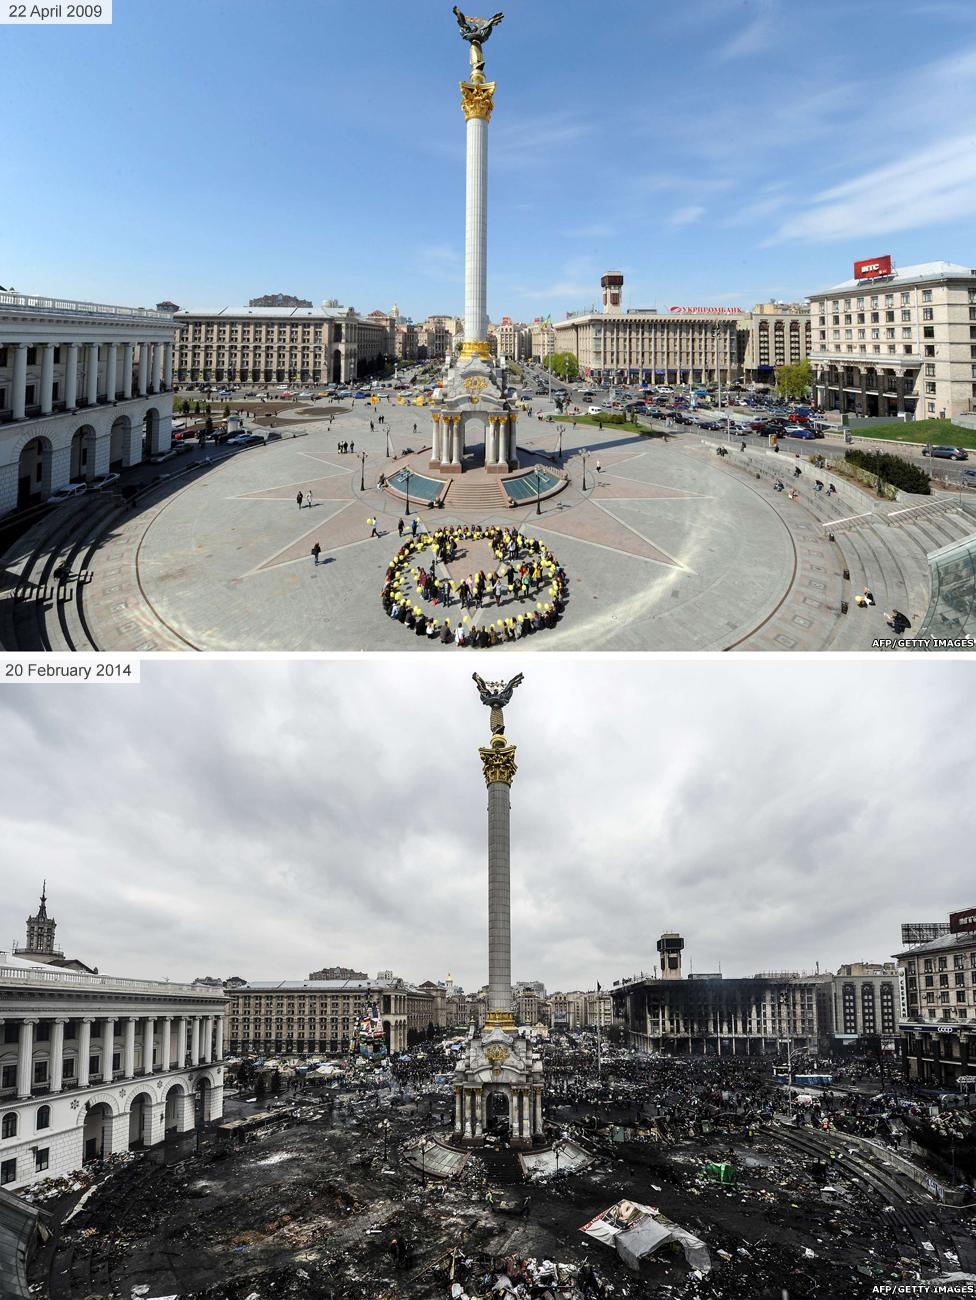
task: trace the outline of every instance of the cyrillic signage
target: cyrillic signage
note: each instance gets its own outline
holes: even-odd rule
[[[858,280],[875,278],[892,274],[892,260],[890,254],[879,257],[854,262],[854,278]]]

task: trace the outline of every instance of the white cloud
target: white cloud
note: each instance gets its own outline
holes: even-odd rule
[[[673,211],[667,222],[672,226],[678,227],[694,223],[704,215],[706,209],[698,205],[689,205]]]
[[[942,143],[927,146],[893,164],[875,168],[851,180],[816,195],[806,209],[783,222],[773,241],[846,238],[926,227],[976,215],[976,153],[972,136],[956,136]]]
[[[773,23],[773,9],[771,0],[759,0],[759,11],[753,19],[715,53],[719,62],[725,62],[762,53],[771,47],[775,38],[775,31]]]

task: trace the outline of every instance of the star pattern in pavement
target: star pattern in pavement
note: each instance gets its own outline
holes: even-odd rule
[[[547,502],[541,517],[530,504],[490,514],[488,518],[535,533],[560,535],[592,546],[619,552],[663,566],[686,568],[681,560],[671,555],[632,524],[625,522],[613,512],[613,501],[662,500],[702,500],[702,494],[606,472],[642,458],[641,450],[611,449],[598,455],[590,453],[587,465],[587,493],[573,483]],[[348,464],[341,465],[314,455],[308,457],[334,472],[243,494],[241,500],[273,503],[296,512],[295,538],[250,571],[255,573],[307,559],[317,541],[323,554],[374,541],[371,520],[383,538],[395,533],[403,508],[398,499],[371,491],[363,498],[359,491],[359,470]],[[313,506],[297,508],[297,492],[312,493]],[[574,455],[574,476],[581,481],[582,461]],[[438,524],[454,517],[449,509],[437,513]],[[422,473],[426,470],[423,455],[413,468]],[[472,512],[456,511],[455,516],[466,519]]]

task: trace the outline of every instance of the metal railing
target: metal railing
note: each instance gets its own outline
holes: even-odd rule
[[[57,299],[33,295],[23,295],[4,291],[0,293],[0,307],[9,306],[48,312],[52,311],[73,313],[87,315],[104,315],[172,321],[172,314],[154,309],[125,307],[72,300]]]
[[[0,952],[0,984],[10,983],[27,985],[44,984],[59,985],[72,988],[86,988],[162,994],[192,995],[204,1000],[215,998],[214,990],[201,988],[191,984],[144,980],[132,978],[107,976],[70,971],[59,968],[47,969],[12,967],[5,963],[9,953]]]

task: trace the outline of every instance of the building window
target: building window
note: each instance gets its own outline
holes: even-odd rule
[[[926,289],[922,291],[922,302],[932,302],[932,289]]]
[[[936,390],[936,384],[933,382],[926,382],[925,387],[925,392],[928,394],[935,394]]]
[[[901,319],[903,322],[911,320],[911,310],[901,310]]]
[[[35,1150],[35,1172],[46,1170],[49,1166],[49,1148]]]
[[[922,320],[929,321],[933,320],[933,308],[923,308],[922,313]]]
[[[5,1114],[0,1125],[0,1138],[4,1139],[8,1139],[16,1136],[18,1128],[18,1117],[16,1112]]]
[[[924,339],[934,339],[934,326],[923,326],[922,333]]]
[[[935,377],[935,367],[934,363],[925,363],[925,375]]]
[[[36,1115],[36,1129],[40,1130],[50,1127],[51,1117],[51,1108],[48,1104],[38,1108]]]
[[[33,1066],[33,1083],[36,1085],[45,1085],[48,1081],[48,1061],[36,1061]]]
[[[16,1180],[16,1159],[10,1159],[0,1162],[0,1185],[10,1184]]]
[[[928,413],[933,414],[935,413],[936,405],[934,401],[928,401],[926,404],[926,408]]]

